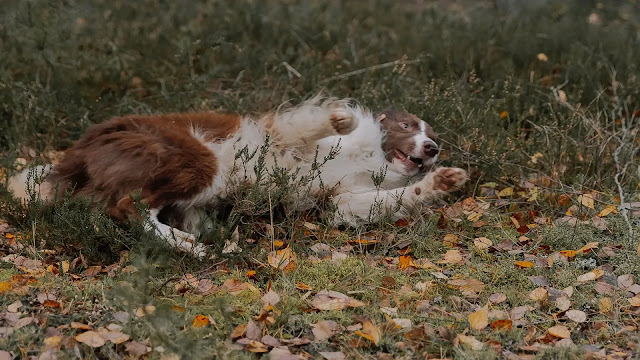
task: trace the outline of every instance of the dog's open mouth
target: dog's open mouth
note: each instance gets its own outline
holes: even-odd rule
[[[422,168],[424,159],[418,157],[414,157],[410,155],[408,155],[401,151],[397,149],[394,149],[394,153],[395,157],[401,161],[406,167],[411,168]]]

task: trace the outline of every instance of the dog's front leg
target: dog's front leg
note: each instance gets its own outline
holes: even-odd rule
[[[275,144],[286,148],[315,149],[315,143],[319,140],[329,136],[349,134],[357,127],[358,123],[353,111],[344,100],[326,100],[312,99],[292,109],[273,115],[266,120],[266,127],[273,139]]]
[[[458,189],[467,181],[467,174],[463,169],[455,168],[438,168],[434,171],[429,173],[420,181],[414,184],[401,188],[360,193],[350,192],[337,195],[333,200],[337,207],[336,222],[348,224],[354,226],[364,223],[376,221],[382,216],[389,215],[396,220],[411,214],[417,207],[428,204],[450,192]]]

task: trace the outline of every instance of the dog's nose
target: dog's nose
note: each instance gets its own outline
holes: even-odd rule
[[[431,141],[429,141],[424,143],[423,147],[425,155],[426,155],[433,158],[434,157],[439,154],[439,149],[436,143]]]

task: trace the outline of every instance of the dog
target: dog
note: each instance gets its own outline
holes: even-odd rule
[[[201,216],[201,209],[212,206],[229,195],[235,187],[265,178],[255,172],[261,160],[268,183],[271,170],[278,168],[309,175],[308,193],[292,192],[290,205],[297,210],[308,209],[330,189],[329,199],[336,207],[335,223],[353,226],[375,221],[385,213],[395,219],[406,217],[448,193],[459,189],[467,179],[467,173],[461,168],[435,167],[440,150],[431,126],[414,115],[403,111],[390,110],[374,113],[348,100],[316,96],[298,105],[285,110],[278,110],[257,118],[214,112],[184,113],[145,116],[133,115],[118,117],[92,126],[67,152],[59,164],[29,170],[44,179],[41,183],[31,182],[26,170],[9,180],[9,188],[17,197],[28,198],[26,188],[35,188],[43,199],[51,199],[56,192],[69,191],[76,195],[87,196],[104,205],[111,217],[122,222],[139,216],[133,193],[149,207],[144,225],[180,249],[201,256],[205,254],[204,246],[195,242]],[[177,229],[159,221],[158,214],[168,207],[178,209],[182,225]],[[267,156],[242,156],[260,151],[268,152]],[[317,159],[331,158],[318,169]]]

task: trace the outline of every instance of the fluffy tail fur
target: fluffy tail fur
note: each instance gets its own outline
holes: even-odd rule
[[[44,200],[49,199],[53,194],[54,189],[50,183],[45,181],[46,178],[53,168],[53,165],[42,165],[38,166],[27,168],[9,179],[8,190],[13,193],[14,196],[24,202],[31,200],[34,193],[36,198],[39,197]]]

